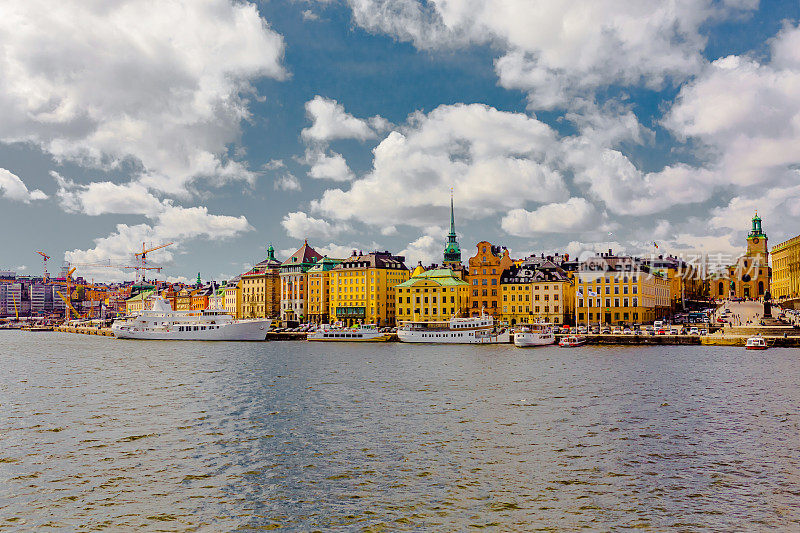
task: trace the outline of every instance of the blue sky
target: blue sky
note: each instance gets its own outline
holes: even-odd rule
[[[150,259],[165,266],[162,279],[225,279],[263,258],[269,242],[285,257],[307,237],[311,245],[335,257],[353,250],[386,249],[407,255],[409,263],[439,261],[444,244],[450,186],[455,190],[457,224],[465,260],[479,239],[509,246],[515,256],[559,250],[573,254],[610,247],[632,253],[648,253],[654,240],[668,253],[737,252],[757,208],[773,244],[800,232],[800,29],[800,2],[751,0],[647,2],[600,0],[585,2],[360,0],[315,2],[144,1],[109,6],[74,1],[54,7],[43,1],[18,3],[0,20],[0,41],[6,51],[0,69],[0,223],[5,227],[0,268],[39,273],[38,249],[60,261],[130,263],[136,242],[176,242]],[[78,272],[96,279],[133,278],[121,270],[80,267]]]

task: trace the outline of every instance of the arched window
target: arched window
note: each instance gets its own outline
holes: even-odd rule
[[[758,293],[760,296],[764,295],[764,285],[763,281],[759,281],[758,286]]]
[[[721,295],[725,294],[724,293],[724,282],[720,281],[719,284],[718,289],[718,293]]]

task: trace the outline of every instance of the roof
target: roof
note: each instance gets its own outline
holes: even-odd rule
[[[155,292],[154,289],[149,289],[151,290],[146,290],[138,294],[137,295],[126,300],[126,302],[137,301],[142,301],[149,297],[150,296]]]
[[[336,265],[340,264],[344,260],[331,258],[324,256],[316,262],[316,263],[307,271],[311,273],[316,272],[322,272],[332,270]]]
[[[416,275],[402,283],[399,284],[395,287],[409,287],[420,281],[431,281],[443,286],[451,286],[468,285],[468,283],[455,275],[452,270],[446,268],[444,269],[432,269]]]
[[[280,265],[283,266],[290,266],[304,264],[312,264],[323,258],[323,256],[310,247],[306,240],[303,245],[291,256]]]
[[[524,264],[518,267],[514,266],[503,271],[500,281],[505,284],[510,283],[552,282],[562,282],[569,281],[569,277],[565,270],[564,270],[548,260],[541,264]]]
[[[355,254],[344,260],[334,268],[338,269],[375,268],[383,269],[408,270],[404,262],[405,256],[395,256],[387,251],[377,251],[367,254]]]

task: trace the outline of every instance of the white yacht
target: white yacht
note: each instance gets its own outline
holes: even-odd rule
[[[513,340],[516,347],[528,347],[550,345],[555,343],[555,335],[550,324],[532,324],[519,327],[515,330]]]
[[[485,344],[510,343],[510,333],[507,328],[496,328],[493,317],[483,314],[482,316],[465,318],[454,317],[446,322],[405,322],[397,331],[398,338],[401,342],[420,343]]]
[[[153,309],[144,311],[134,317],[115,321],[112,326],[112,331],[116,338],[151,340],[194,340],[217,341],[264,341],[271,324],[271,319],[236,320],[224,310],[182,311],[173,311],[168,300],[162,298],[154,299]]]
[[[769,347],[765,340],[761,335],[757,335],[747,339],[745,345],[747,350],[765,350]]]
[[[390,337],[390,333],[384,333],[379,330],[376,325],[360,325],[356,327],[346,328],[340,326],[324,325],[320,326],[316,331],[312,332],[307,335],[307,340],[312,341],[367,342],[373,342],[388,341]]]

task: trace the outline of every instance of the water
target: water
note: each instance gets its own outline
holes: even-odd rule
[[[542,348],[522,350],[510,346],[336,345],[299,342],[243,343],[162,343],[54,333],[0,332],[0,409],[0,530],[29,529],[46,525],[65,530],[128,529],[176,531],[286,528],[292,530],[459,530],[483,527],[506,530],[643,528],[657,530],[796,530],[800,527],[799,350],[777,348],[759,353],[723,347]]]

